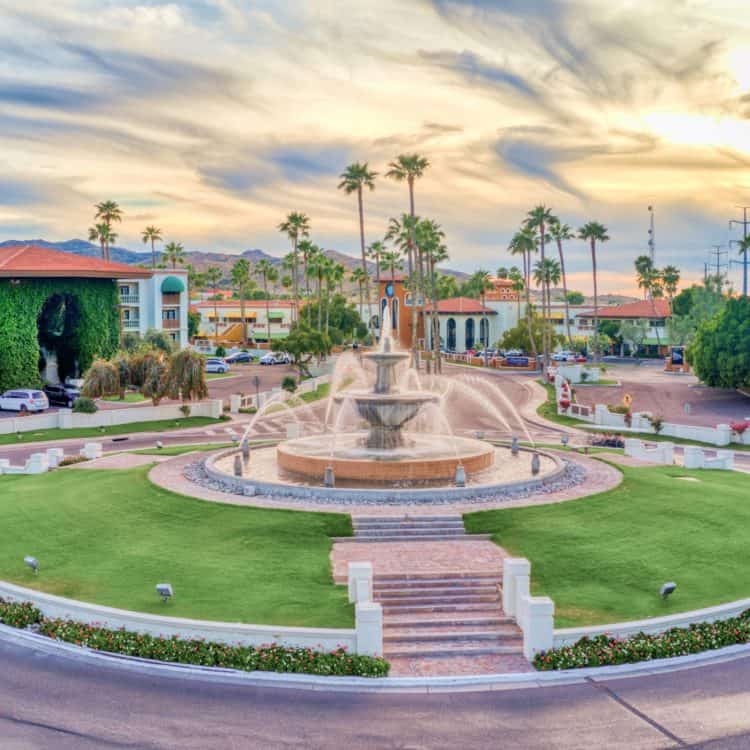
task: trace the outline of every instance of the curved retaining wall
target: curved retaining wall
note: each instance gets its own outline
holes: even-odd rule
[[[96,624],[114,629],[121,628],[154,636],[165,636],[178,635],[184,638],[197,638],[234,645],[257,646],[273,643],[288,646],[332,650],[339,646],[345,647],[351,652],[356,653],[358,644],[357,631],[353,629],[320,629],[207,621],[170,617],[118,609],[68,599],[0,581],[0,597],[11,600],[32,602],[46,616],[52,618],[64,618],[88,624]]]
[[[279,483],[255,481],[248,478],[235,477],[218,470],[214,465],[217,460],[236,453],[237,448],[207,456],[203,461],[204,470],[209,478],[226,486],[228,490],[249,496],[260,495],[335,503],[367,503],[387,505],[399,505],[405,502],[420,504],[447,503],[485,497],[492,497],[505,492],[536,490],[561,478],[566,470],[566,465],[557,457],[543,451],[538,452],[553,461],[558,468],[540,479],[522,480],[501,484],[460,487],[413,489],[353,489],[317,486],[296,486]],[[522,448],[526,453],[531,450]]]

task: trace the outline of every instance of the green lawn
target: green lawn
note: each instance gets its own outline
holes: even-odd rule
[[[467,529],[475,533],[492,533],[494,541],[513,555],[526,557],[532,562],[532,589],[535,594],[551,596],[556,606],[556,626],[561,627],[602,623],[658,616],[750,597],[750,555],[748,551],[748,530],[750,523],[750,481],[746,474],[718,471],[687,471],[679,467],[622,468],[624,480],[616,489],[588,498],[551,505],[480,512],[465,515]],[[676,580],[678,589],[665,603],[657,594],[662,582]]]
[[[124,399],[122,400],[117,396],[106,396],[101,399],[108,402],[123,403],[140,403],[146,400],[146,397],[142,394],[138,392],[127,392]]]
[[[322,383],[314,391],[298,394],[299,398],[305,402],[310,403],[328,397],[330,393],[330,383]]]
[[[353,612],[344,587],[333,585],[330,568],[331,536],[351,534],[351,521],[347,515],[261,509],[206,502],[177,495],[154,486],[147,479],[147,466],[127,471],[67,469],[40,476],[0,476],[0,527],[4,531],[0,551],[0,579],[71,598],[128,609],[195,618],[295,626],[353,627]],[[174,585],[175,597],[164,605],[155,594],[154,584],[165,581]],[[36,578],[23,563],[24,554],[37,556],[41,568]]]
[[[222,420],[205,417],[189,417],[170,420],[160,420],[134,423],[98,428],[81,428],[63,429],[57,428],[20,433],[20,438],[17,434],[0,435],[0,445],[29,443],[30,442],[61,440],[73,438],[83,438],[109,436],[133,433],[150,432],[159,432],[220,424]]]
[[[206,380],[210,380],[231,377],[238,375],[239,374],[235,372],[229,371],[225,373],[207,373],[205,376]]]
[[[550,421],[566,426],[579,427],[588,423],[581,420],[563,415],[558,415],[557,410],[557,404],[555,398],[555,390],[554,386],[541,380],[536,381],[544,387],[547,392],[547,400],[537,407],[537,414]]]
[[[148,448],[131,451],[135,454],[148,455],[175,456],[197,451],[202,452],[207,452],[222,449],[226,449],[234,447],[234,443],[203,443],[205,444],[182,445],[169,446],[162,448]]]

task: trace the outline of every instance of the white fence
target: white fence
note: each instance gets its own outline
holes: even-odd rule
[[[382,608],[368,599],[349,599],[355,602],[356,625],[354,629],[334,629],[289,627],[195,620],[118,609],[63,598],[0,581],[0,597],[9,600],[32,602],[46,617],[68,619],[83,623],[94,624],[113,629],[121,628],[154,636],[179,636],[192,639],[200,638],[215,642],[253,646],[274,643],[285,646],[330,651],[340,646],[351,652],[366,655],[382,655]]]
[[[116,409],[100,410],[94,414],[75,413],[69,409],[61,409],[56,412],[0,420],[0,434],[8,434],[58,428],[64,429],[79,428],[94,428],[153,421],[179,419],[183,417],[180,404],[168,404],[156,406],[135,406]],[[199,402],[189,403],[191,416],[218,418],[222,412],[222,399],[212,399]]]
[[[256,409],[261,408],[282,391],[281,387],[275,387],[271,391],[261,392],[257,394],[232,394],[230,397],[230,413],[234,414],[239,413],[240,409],[254,408]],[[300,382],[294,394],[298,395],[315,391],[321,385],[330,382],[330,376],[326,374]]]

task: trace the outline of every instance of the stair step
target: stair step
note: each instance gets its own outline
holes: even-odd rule
[[[451,598],[469,596],[490,596],[493,600],[498,598],[497,588],[492,586],[439,587],[425,586],[424,587],[400,589],[396,588],[383,590],[375,588],[373,593],[376,598],[386,599],[395,598],[422,598],[426,597],[435,598]]]
[[[490,642],[443,643],[439,642],[420,642],[412,644],[394,645],[384,649],[384,656],[387,658],[408,656],[430,658],[487,655],[522,655],[523,651],[522,642],[521,640],[516,644],[508,643],[501,645]]]
[[[447,603],[443,602],[436,604],[422,603],[418,604],[411,602],[401,603],[390,605],[381,603],[384,614],[417,614],[437,612],[440,613],[470,613],[474,614],[478,612],[487,615],[496,615],[500,611],[500,603],[499,602],[487,603],[483,602],[471,603],[462,602],[454,603]]]
[[[438,522],[425,524],[363,524],[354,523],[353,527],[356,532],[384,530],[384,531],[393,530],[423,530],[446,529],[465,531],[465,527],[462,523]]]
[[[405,536],[444,535],[452,535],[459,536],[467,534],[462,527],[438,527],[426,529],[406,529],[399,527],[391,529],[384,529],[362,530],[355,527],[355,538],[360,538],[380,536],[390,536],[394,535]]]
[[[463,518],[459,515],[444,515],[440,516],[377,516],[373,517],[357,516],[352,516],[353,523],[418,523],[441,522],[447,521],[452,522],[458,521],[463,523]]]
[[[333,537],[333,542],[358,543],[402,542],[459,541],[463,542],[486,541],[491,539],[491,534],[485,534],[445,535],[447,534],[417,536],[399,535],[395,533],[393,535],[378,537]]]
[[[522,638],[518,628],[510,626],[502,629],[481,630],[477,629],[435,630],[416,630],[409,629],[389,630],[384,633],[383,639],[384,643],[395,644],[426,642],[455,642],[464,643],[468,641],[506,641],[511,640],[515,642]]]
[[[471,627],[490,628],[516,624],[512,617],[503,616],[457,617],[455,613],[445,613],[445,618],[441,619],[438,613],[430,612],[422,619],[416,619],[414,615],[390,615],[384,619],[384,632],[394,629],[408,628],[406,629],[427,628],[438,629],[442,627]]]
[[[490,589],[495,592],[500,591],[500,581],[463,581],[443,580],[437,579],[428,581],[396,581],[378,584],[374,584],[373,588],[375,592],[381,592],[386,593],[390,591],[406,590],[413,591],[419,591],[428,588],[436,588],[450,590],[450,591],[463,590],[472,591],[476,589]]]
[[[483,581],[500,582],[502,578],[498,575],[488,574],[473,572],[421,572],[417,573],[377,573],[374,577],[375,586],[383,582],[405,581],[412,582],[446,580],[466,580]]]
[[[500,602],[498,597],[493,595],[468,595],[456,595],[436,597],[434,596],[416,596],[400,598],[380,597],[376,597],[375,601],[384,607],[425,605],[434,606],[474,604],[494,604],[499,607]]]

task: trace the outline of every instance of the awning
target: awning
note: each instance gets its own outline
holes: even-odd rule
[[[185,286],[182,280],[175,276],[168,276],[163,281],[161,285],[161,292],[164,294],[178,294],[185,291]]]

